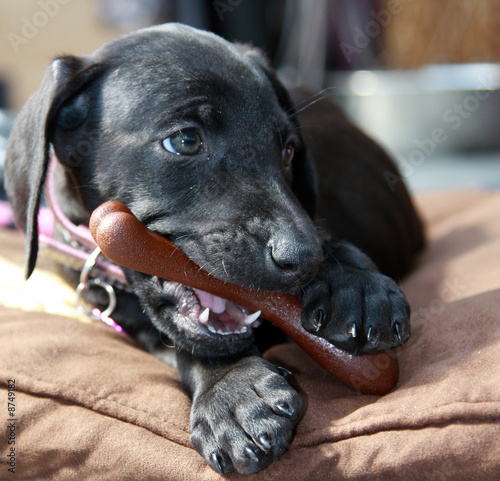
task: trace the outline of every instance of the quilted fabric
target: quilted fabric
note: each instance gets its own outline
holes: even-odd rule
[[[23,239],[14,231],[0,233],[0,341],[0,398],[6,407],[8,380],[15,379],[16,439],[16,474],[8,473],[8,422],[0,423],[1,479],[72,480],[262,480],[433,480],[496,480],[500,478],[500,260],[500,193],[474,191],[420,195],[416,200],[427,225],[429,246],[402,285],[412,306],[412,338],[395,352],[400,367],[400,382],[394,391],[382,397],[357,394],[331,377],[294,344],[277,346],[266,353],[267,358],[292,370],[296,384],[303,394],[307,409],[289,451],[267,469],[251,476],[230,475],[223,478],[210,469],[190,445],[188,428],[189,400],[183,391],[175,371],[149,355],[131,341],[104,325],[82,322],[72,307],[72,294],[61,285],[59,279],[46,271],[50,263],[43,261],[35,279],[22,283]]]

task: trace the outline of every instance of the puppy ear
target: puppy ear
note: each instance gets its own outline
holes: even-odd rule
[[[15,220],[19,227],[26,232],[26,245],[25,278],[29,277],[35,267],[38,249],[38,224],[37,217],[50,154],[50,138],[53,121],[58,110],[65,101],[99,72],[103,69],[97,64],[86,66],[86,58],[64,57],[54,60],[49,66],[37,91],[29,98],[16,119],[10,136],[5,163],[5,188],[12,207]]]
[[[301,148],[296,150],[292,166],[293,177],[292,186],[292,190],[299,201],[311,218],[314,217],[318,189],[316,175],[313,163],[309,154],[304,144]],[[277,97],[279,103],[297,129],[297,133],[300,138],[300,129],[292,99],[288,91],[278,78],[275,72],[271,67],[263,52],[244,44],[235,45],[236,47],[256,62],[269,80]]]

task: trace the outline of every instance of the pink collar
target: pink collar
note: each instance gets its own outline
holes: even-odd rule
[[[130,288],[122,268],[100,255],[100,250],[93,239],[87,226],[74,224],[62,211],[57,201],[54,184],[54,177],[57,161],[55,153],[51,153],[45,189],[45,194],[52,216],[52,226],[44,229],[39,233],[39,240],[41,245],[46,248],[57,261],[77,270],[81,271],[80,284],[77,289],[78,296],[77,305],[79,311],[96,320],[101,320],[118,331],[124,333],[123,328],[110,318],[116,299],[113,286],[130,291]],[[98,285],[107,291],[110,304],[108,308],[102,312],[95,308],[89,311],[84,308],[80,301],[80,293],[92,285]],[[61,231],[69,243],[64,243],[54,239],[53,234],[56,226]],[[91,277],[91,271],[96,273]]]

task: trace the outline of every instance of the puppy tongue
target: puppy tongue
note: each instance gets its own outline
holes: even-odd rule
[[[198,289],[193,289],[199,299],[200,303],[204,308],[208,308],[212,311],[219,314],[226,310],[226,305],[227,301],[224,299],[208,293]]]

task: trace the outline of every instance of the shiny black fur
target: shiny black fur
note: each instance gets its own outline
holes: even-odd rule
[[[244,46],[235,46],[213,35],[174,23],[138,31],[111,42],[90,56],[54,59],[41,85],[19,115],[9,142],[5,184],[19,225],[27,232],[27,277],[34,270],[38,246],[36,218],[51,144],[57,155],[57,196],[64,211],[75,223],[88,223],[91,211],[110,198],[125,203],[146,226],[173,240],[199,265],[221,279],[258,288],[296,293],[302,298],[304,328],[354,352],[375,352],[399,346],[410,334],[408,303],[394,281],[380,272],[396,277],[404,274],[422,243],[422,228],[402,182],[389,182],[398,175],[396,168],[381,149],[347,121],[329,99],[295,93],[293,102],[259,52]],[[158,334],[151,336],[153,326],[176,343],[178,372],[193,400],[191,422],[193,444],[216,471],[251,473],[263,468],[284,453],[302,409],[300,396],[287,382],[282,371],[261,358],[252,333],[223,336],[201,330],[180,313],[175,296],[166,296],[158,287],[158,281],[148,275],[126,271],[136,296],[123,294],[115,316],[154,351]],[[196,128],[201,134],[204,148],[196,155],[178,156],[162,148],[162,140],[185,128]],[[290,140],[296,152],[290,166],[283,162],[283,150]],[[138,309],[137,297],[144,312]]]

